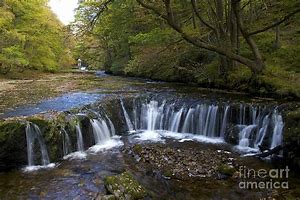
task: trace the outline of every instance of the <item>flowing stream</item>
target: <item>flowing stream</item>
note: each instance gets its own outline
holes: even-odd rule
[[[135,122],[136,130],[149,130],[147,131],[163,130],[178,133],[187,133],[205,136],[209,138],[220,138],[226,140],[226,132],[230,131],[230,127],[239,127],[240,131],[236,135],[240,149],[258,151],[260,145],[264,145],[269,148],[273,148],[282,143],[282,133],[284,124],[283,123],[281,114],[274,108],[267,108],[258,106],[246,105],[235,106],[218,104],[200,103],[188,106],[189,105],[176,105],[173,103],[167,103],[163,100],[162,104],[155,100],[151,100],[147,102],[135,100],[133,104],[133,108],[130,114],[122,101],[121,103],[128,129],[132,131],[132,121]],[[238,113],[238,118],[237,116],[233,113]]]
[[[115,96],[110,106],[104,107],[97,104],[84,107],[78,111],[68,113],[75,122],[68,122],[71,126],[60,127],[59,138],[56,145],[60,150],[57,157],[53,157],[49,139],[45,133],[43,128],[31,122],[26,123],[26,131],[27,166],[33,170],[20,170],[0,175],[0,199],[7,199],[9,193],[16,192],[16,198],[27,199],[93,199],[95,194],[105,191],[103,184],[103,177],[127,170],[131,170],[139,181],[154,189],[157,194],[167,192],[166,196],[181,193],[170,189],[166,180],[149,175],[148,171],[144,172],[137,172],[134,163],[128,163],[128,158],[124,157],[123,148],[138,143],[157,143],[168,146],[176,142],[181,145],[190,148],[186,141],[191,141],[199,145],[215,145],[219,148],[225,147],[238,154],[257,153],[261,146],[270,149],[282,144],[284,131],[284,121],[283,116],[276,106],[269,106],[258,104],[239,103],[198,98],[178,98],[170,97],[164,93],[157,95],[143,95]],[[214,191],[210,191],[212,196],[217,197]],[[237,193],[233,190],[230,195]],[[93,97],[93,98],[93,102],[98,101]],[[36,170],[34,174],[30,172]]]

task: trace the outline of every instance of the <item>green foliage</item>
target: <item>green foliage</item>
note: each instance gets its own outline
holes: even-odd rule
[[[116,74],[124,74],[132,76],[138,76],[161,80],[190,82],[224,88],[229,88],[266,94],[271,91],[281,95],[299,96],[297,82],[299,82],[300,44],[299,24],[300,14],[294,16],[280,25],[280,48],[275,46],[276,35],[275,27],[255,35],[251,36],[261,54],[266,67],[261,76],[253,77],[253,71],[239,63],[225,67],[217,53],[207,51],[186,42],[184,37],[169,26],[165,20],[139,5],[135,0],[125,0],[123,1],[113,1],[105,6],[101,6],[103,1],[82,2],[77,12],[76,30],[87,30],[85,35],[77,38],[77,57],[81,56],[91,65],[96,68],[101,68]],[[189,1],[171,1],[174,14],[174,20],[187,35],[214,46],[224,48],[228,51],[238,50],[238,55],[251,60],[255,63],[254,51],[239,31],[238,36],[238,45],[233,49],[231,45],[232,37],[227,37],[230,32],[225,32],[232,28],[228,21],[224,20],[225,36],[220,36],[209,28],[205,27],[201,21],[194,15]],[[279,20],[299,7],[298,0],[277,1],[272,0],[262,1],[246,1],[242,0],[241,4],[243,12],[241,17],[248,32],[259,30]],[[214,15],[210,13],[210,9],[216,7],[215,3],[201,1],[197,4],[204,20],[219,29]],[[154,6],[159,12],[166,14],[163,1],[148,1],[149,5]],[[224,1],[228,9],[230,9],[229,1]],[[226,77],[223,73],[225,68]],[[207,9],[207,12],[201,12]]]
[[[264,74],[259,77],[263,84],[268,86],[272,92],[276,93],[282,96],[289,96],[300,97],[300,75],[292,72],[286,71],[280,67],[272,66],[268,66],[265,71]]]
[[[71,54],[65,54],[65,53],[69,47],[65,43],[66,34],[63,28],[64,28],[53,13],[52,13],[47,5],[48,1],[44,0],[30,0],[26,1],[10,0],[4,0],[0,8],[0,32],[1,36],[0,41],[0,67],[4,67],[29,68],[47,71],[54,71],[60,68],[63,60],[64,61],[63,65],[66,66],[67,61],[69,66],[72,62]]]

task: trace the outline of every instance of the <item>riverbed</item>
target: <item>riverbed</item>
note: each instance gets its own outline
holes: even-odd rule
[[[257,199],[265,198],[286,199],[297,197],[299,193],[297,189],[298,179],[289,177],[290,185],[290,190],[270,188],[249,190],[238,187],[242,179],[238,173],[239,167],[244,166],[258,170],[284,167],[271,164],[269,159],[261,160],[257,158],[244,157],[249,151],[241,151],[240,146],[245,144],[238,140],[236,145],[228,143],[220,133],[224,124],[230,124],[225,120],[228,106],[231,106],[231,122],[237,124],[241,129],[259,127],[259,132],[264,138],[267,133],[264,124],[274,130],[278,130],[276,123],[281,124],[276,108],[281,103],[273,99],[250,97],[245,94],[213,90],[177,83],[169,83],[132,78],[108,76],[98,72],[98,76],[90,74],[86,77],[80,74],[81,80],[89,87],[78,87],[70,92],[63,91],[45,99],[41,98],[26,105],[22,104],[3,110],[2,118],[37,115],[44,115],[50,112],[69,112],[82,115],[89,116],[91,110],[100,115],[105,110],[105,116],[91,118],[88,126],[104,128],[108,127],[109,139],[101,140],[98,144],[86,146],[83,151],[77,153],[76,149],[71,149],[72,153],[64,156],[47,166],[22,166],[18,169],[0,173],[0,199],[95,199],[108,194],[103,181],[106,176],[119,174],[125,171],[129,172],[148,192],[146,199]],[[258,149],[256,145],[261,143],[259,137],[251,147],[247,144],[252,153],[257,153]],[[201,128],[195,120],[197,115],[206,122]],[[233,172],[228,173],[223,170],[224,165],[234,168]],[[108,109],[102,109],[103,105],[109,104]],[[81,123],[81,128],[85,137],[84,127]],[[211,114],[201,115],[204,111]],[[241,139],[250,140],[249,136]]]

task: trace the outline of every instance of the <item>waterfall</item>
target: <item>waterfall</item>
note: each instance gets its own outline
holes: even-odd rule
[[[77,142],[77,151],[83,152],[84,150],[84,146],[82,132],[79,124],[76,125]]]
[[[184,108],[183,107],[176,113],[175,113],[173,118],[172,121],[170,129],[172,132],[178,132],[181,119],[181,118],[183,111]]]
[[[199,104],[196,110],[199,114],[198,116],[199,120],[197,120],[198,124],[197,133],[203,135],[204,135],[205,131],[205,124],[208,112],[207,105],[205,104],[201,104],[199,107]]]
[[[209,123],[208,129],[207,131],[209,132],[207,133],[209,137],[217,137],[216,131],[217,125],[217,116],[218,106],[212,106],[211,109],[211,113],[209,121],[208,119]]]
[[[138,99],[134,99],[132,108],[131,115],[127,113],[123,102],[121,102],[126,122],[129,127],[133,127],[130,121],[133,121],[136,130],[149,130],[153,131],[164,130],[177,133],[195,134],[205,136],[210,138],[214,138],[218,137],[222,139],[227,136],[228,131],[235,127],[240,127],[240,131],[235,129],[234,137],[237,137],[238,146],[243,147],[248,147],[256,151],[259,150],[258,145],[265,144],[274,147],[282,143],[282,139],[283,123],[282,116],[275,110],[257,105],[248,105],[244,104],[234,105],[226,105],[214,103],[202,102],[191,105],[178,105],[175,103],[166,103],[166,101],[160,102],[155,100],[145,101],[138,101]],[[235,115],[230,115],[231,111]],[[128,116],[133,116],[133,119],[132,119]]]
[[[110,121],[110,117],[109,119],[107,115],[106,117],[109,123],[111,132],[111,136],[114,136],[116,133],[115,128],[111,120]]]
[[[273,130],[273,134],[272,138],[271,147],[270,147],[271,149],[281,144],[282,142],[282,133],[284,125],[282,118],[282,116],[276,112],[275,112],[272,117],[273,121],[273,122],[275,125]]]
[[[134,131],[133,125],[127,112],[124,106],[123,100],[121,98],[120,100],[121,104],[124,115],[128,129],[130,132]]]
[[[257,109],[257,107],[251,107],[251,110],[250,110],[252,114],[251,116],[252,118],[252,124],[256,124]]]
[[[194,108],[190,108],[188,111],[187,115],[186,115],[184,123],[182,128],[182,132],[185,133],[192,133],[194,132],[193,127],[193,115],[195,110]]]
[[[269,115],[266,115],[263,119],[262,127],[260,128],[258,133],[257,136],[255,143],[255,147],[258,148],[258,146],[262,144],[264,138],[265,138],[269,124]]]
[[[64,129],[62,129],[61,132],[62,136],[63,148],[64,157],[65,156],[71,153],[72,152],[71,147],[71,141],[69,136],[66,130]]]
[[[226,130],[227,124],[228,113],[230,106],[226,106],[225,108],[224,115],[223,119],[220,133],[220,137],[223,138]]]
[[[254,128],[256,128],[256,125],[250,125],[248,126],[247,126],[244,128],[242,130],[239,134],[239,146],[242,147],[249,147],[249,138],[251,133]]]
[[[50,163],[48,154],[44,140],[42,136],[41,131],[37,125],[30,122],[28,122],[26,128],[26,136],[27,146],[28,162],[28,166],[32,166],[35,165],[35,161],[34,157],[35,155],[34,148],[35,144],[35,140],[37,140],[40,148],[41,156],[42,156],[41,161],[42,165],[47,165]]]
[[[96,144],[100,144],[110,139],[111,136],[110,131],[107,124],[103,119],[99,121],[100,120],[95,119],[91,119],[90,122],[92,126],[93,132],[94,137],[95,141]]]
[[[205,136],[208,136],[209,128],[210,118],[211,116],[212,106],[209,106],[208,109],[205,121],[205,125],[203,133]]]

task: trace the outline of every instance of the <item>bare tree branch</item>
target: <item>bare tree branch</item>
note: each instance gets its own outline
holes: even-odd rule
[[[196,15],[201,22],[202,23],[206,26],[211,29],[215,32],[216,32],[216,29],[204,20],[201,15],[196,4],[196,0],[191,0],[192,7]]]
[[[181,34],[182,38],[188,42],[200,48],[206,49],[217,53],[231,59],[241,63],[251,68],[256,64],[252,61],[252,60],[231,52],[226,49],[222,47],[218,47],[214,45],[208,43],[200,39],[195,38],[191,36],[186,33],[173,21],[169,19],[168,20],[168,16],[164,15],[156,8],[148,4],[147,4],[142,0],[136,0],[139,4],[148,9],[151,10],[158,15],[164,18],[171,27],[180,34]],[[163,1],[167,4],[169,2]],[[166,5],[166,8],[168,8],[168,5]]]
[[[249,35],[254,35],[268,30],[279,25],[283,23],[292,17],[296,14],[300,12],[300,8],[297,9],[291,13],[290,13],[284,17],[280,20],[275,23],[272,24],[263,28],[249,33]]]

